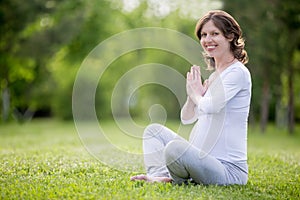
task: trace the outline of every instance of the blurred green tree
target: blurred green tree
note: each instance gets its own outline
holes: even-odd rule
[[[51,79],[47,78],[50,74],[45,66],[48,60],[59,47],[68,42],[80,27],[80,21],[82,17],[82,13],[76,12],[81,6],[80,1],[56,1],[30,0],[25,3],[15,0],[4,0],[0,2],[0,20],[1,24],[0,29],[1,36],[0,43],[0,58],[1,62],[0,73],[1,105],[2,119],[6,122],[11,114],[18,120],[25,120],[32,117],[34,111],[37,110],[49,109],[51,98],[49,98],[49,92],[55,88],[52,84]],[[72,15],[65,14],[72,11]]]
[[[263,1],[255,0],[251,1],[241,0],[224,0],[224,9],[233,15],[238,20],[244,31],[247,43],[246,48],[248,50],[250,61],[248,65],[253,75],[253,87],[252,112],[255,116],[260,115],[260,125],[262,132],[264,132],[268,121],[275,118],[275,105],[282,100],[282,83],[279,78],[284,74],[288,74],[289,80],[289,101],[288,108],[289,112],[288,116],[289,130],[293,132],[294,114],[294,98],[293,79],[294,73],[292,61],[292,56],[299,47],[299,12],[300,14],[299,2],[274,0]],[[293,42],[290,41],[293,37]]]
[[[300,1],[287,0],[283,1],[278,0],[274,2],[276,2],[278,6],[275,15],[279,20],[280,32],[282,33],[281,37],[279,41],[279,47],[284,49],[284,53],[281,58],[282,58],[284,65],[284,73],[288,78],[287,91],[288,89],[288,101],[286,106],[287,108],[287,113],[288,129],[290,133],[294,133],[295,116],[295,112],[296,108],[295,103],[295,85],[299,84],[299,82],[296,84],[297,76],[299,76],[299,58],[296,56],[299,55],[300,47]]]

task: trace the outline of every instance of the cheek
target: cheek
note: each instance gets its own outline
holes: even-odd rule
[[[200,43],[203,49],[204,49],[204,41],[202,40],[200,40]]]
[[[231,43],[227,41],[226,44],[228,49],[230,50],[231,46]]]
[[[230,48],[230,42],[224,38],[225,39],[220,39],[220,43],[221,43],[223,47],[227,49],[228,48]]]

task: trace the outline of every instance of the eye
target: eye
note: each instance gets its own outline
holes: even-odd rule
[[[201,33],[201,38],[203,38],[207,36],[207,34],[205,33]]]
[[[219,35],[219,32],[213,32],[214,37],[215,36]]]

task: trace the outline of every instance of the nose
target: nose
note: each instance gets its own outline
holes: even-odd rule
[[[212,40],[212,38],[210,34],[207,34],[205,38],[204,39],[205,42],[211,42]]]
[[[203,44],[212,42],[212,37],[209,35],[204,36],[206,37],[202,37],[200,42],[203,43]]]

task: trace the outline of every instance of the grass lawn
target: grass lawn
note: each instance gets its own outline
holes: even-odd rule
[[[300,128],[298,124],[295,136],[289,136],[285,131],[278,129],[273,126],[268,127],[267,131],[263,136],[254,128],[250,128],[248,142],[249,182],[244,186],[211,186],[195,185],[177,186],[170,184],[153,184],[129,181],[129,177],[135,174],[135,172],[115,169],[103,164],[85,149],[85,143],[81,141],[72,122],[61,122],[53,120],[38,120],[22,125],[14,124],[0,124],[0,199],[176,199],[300,199]],[[141,141],[130,141],[120,137],[120,130],[111,122],[105,122],[102,126],[105,132],[109,132],[111,141],[122,148],[129,149],[133,151],[140,151]],[[144,169],[140,163],[132,164],[134,159],[129,156],[125,160],[131,165],[138,169]],[[108,150],[105,154],[110,156],[111,160],[123,156]],[[102,140],[95,140],[94,143],[104,147],[105,153],[105,145]],[[176,126],[175,122],[170,124],[171,128]],[[89,126],[87,123],[87,132],[92,130],[88,130]],[[93,141],[92,137],[88,138]]]

